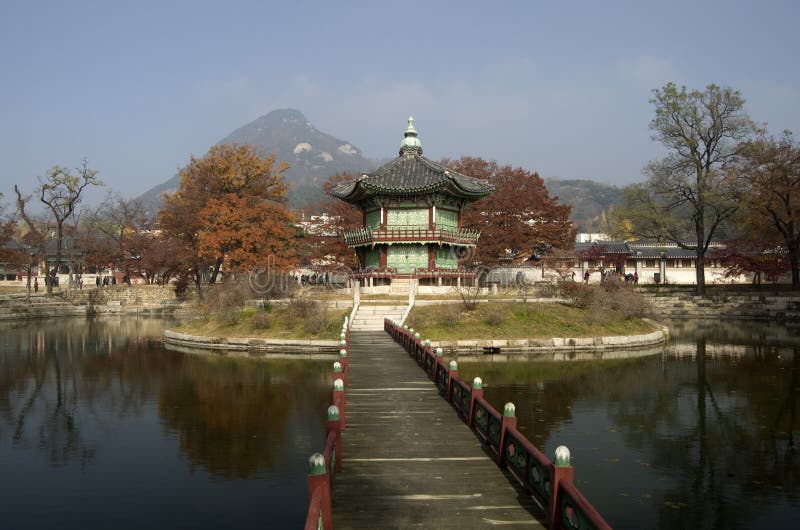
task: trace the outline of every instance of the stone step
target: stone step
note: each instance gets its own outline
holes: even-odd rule
[[[354,319],[351,325],[383,325],[384,319],[380,318],[381,319]],[[396,318],[391,318],[391,320],[399,320],[401,316],[397,316]]]

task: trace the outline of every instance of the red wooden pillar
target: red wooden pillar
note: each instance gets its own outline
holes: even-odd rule
[[[328,408],[328,418],[326,426],[326,434],[335,433],[334,458],[333,466],[336,473],[341,472],[342,470],[342,460],[341,419],[339,408],[333,405]]]
[[[498,456],[498,464],[501,468],[505,466],[506,453],[505,448],[507,435],[507,431],[510,427],[516,429],[517,425],[517,419],[515,416],[515,405],[510,402],[505,404],[503,412],[503,416],[501,422],[501,429]]]
[[[342,379],[338,379],[334,382],[333,399],[333,403],[339,410],[341,422],[341,429],[346,430],[346,401],[344,389],[344,382]]]
[[[474,428],[475,402],[478,397],[483,397],[482,380],[480,377],[475,377],[473,381],[468,418],[468,425],[471,429]]]
[[[563,482],[572,484],[574,475],[573,468],[570,464],[570,454],[567,446],[558,446],[555,451],[555,458],[551,483],[551,489],[550,504],[548,508],[548,525],[550,530],[558,530],[560,526],[560,507],[562,495],[560,485]]]
[[[454,360],[449,363],[449,372],[447,394],[447,401],[452,403],[453,399],[453,390],[454,378],[458,378],[458,373],[457,362]]]
[[[332,510],[330,486],[324,456],[319,453],[313,453],[309,459],[308,486],[308,490],[310,502],[314,502],[315,496],[319,497],[321,504],[321,510],[322,524],[324,528],[332,528]],[[310,521],[306,520],[306,528],[317,529],[317,521]]]
[[[339,361],[342,366],[342,372],[345,376],[343,379],[346,384],[347,381],[347,376],[349,372],[349,359],[347,355],[347,349],[340,349],[340,361]]]
[[[343,372],[342,362],[336,361],[333,365],[333,370],[334,372],[333,376],[334,384],[336,379],[342,379],[345,385],[347,385],[347,374]]]

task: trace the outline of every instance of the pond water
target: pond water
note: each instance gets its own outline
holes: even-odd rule
[[[475,365],[461,362],[458,370],[469,380],[476,375],[483,377],[486,399],[499,411],[508,400],[516,404],[519,429],[552,460],[556,446],[566,445],[571,451],[576,483],[585,495],[615,529],[651,528],[734,529],[800,528],[800,459],[797,445],[800,434],[800,327],[736,322],[670,322],[671,342],[663,354],[640,359],[565,363],[543,362]]]
[[[90,528],[299,528],[305,520],[307,505],[306,462],[311,453],[320,450],[324,441],[325,412],[330,400],[329,362],[257,362],[172,353],[154,342],[169,323],[162,319],[66,320],[0,325],[0,522],[1,529]]]
[[[0,528],[296,528],[302,526],[307,508],[306,461],[323,444],[325,411],[330,399],[329,362],[247,361],[169,352],[155,342],[168,320],[127,318],[0,324],[0,510]],[[556,446],[564,444],[571,450],[576,482],[587,497],[615,528],[800,528],[800,461],[796,445],[800,432],[800,328],[774,325],[703,322],[670,322],[672,341],[664,354],[631,360],[479,365],[460,363],[464,377],[482,376],[487,399],[500,410],[507,400],[516,403],[520,430],[551,458]]]

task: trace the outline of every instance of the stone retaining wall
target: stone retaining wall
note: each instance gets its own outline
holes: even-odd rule
[[[648,301],[656,314],[674,318],[752,319],[791,321],[800,321],[800,295],[796,292],[765,291],[741,292],[727,292],[723,290],[715,292],[713,288],[708,289],[709,293],[701,297],[694,294],[693,289],[681,288],[663,288],[658,290],[642,289],[638,290]]]
[[[69,295],[64,297],[71,303],[77,305],[115,305],[126,306],[130,305],[143,306],[161,306],[178,303],[172,286],[147,285],[125,286],[116,285],[103,288],[86,287],[82,290],[72,289]]]
[[[211,337],[190,335],[167,330],[164,333],[164,343],[167,348],[178,351],[193,353],[208,351],[232,357],[249,357],[327,359],[339,359],[339,341],[331,340],[262,339],[255,338]]]

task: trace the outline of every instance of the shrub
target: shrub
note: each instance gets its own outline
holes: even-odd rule
[[[496,311],[492,311],[486,315],[485,320],[486,323],[492,326],[498,326],[505,320],[502,314]]]
[[[650,313],[649,303],[638,293],[631,288],[621,285],[617,282],[606,282],[598,289],[589,309],[598,314],[605,314],[613,318],[619,318],[625,320],[630,320],[644,316]]]
[[[303,328],[306,332],[318,335],[322,335],[327,334],[333,330],[334,323],[331,320],[329,311],[326,309],[322,309],[314,314],[309,314],[303,321]]]
[[[252,291],[246,281],[233,280],[229,280],[223,283],[216,284],[208,289],[202,309],[205,313],[215,314],[222,313],[229,310],[243,308],[245,300],[252,296]]]
[[[252,325],[254,329],[262,330],[270,328],[272,323],[271,318],[268,312],[260,311],[253,315],[252,320]]]
[[[321,312],[320,304],[317,301],[300,298],[292,298],[286,306],[285,312],[285,316],[288,321],[304,320],[310,316],[313,316]]]
[[[220,326],[227,327],[231,327],[236,325],[239,321],[240,316],[241,312],[237,309],[226,309],[221,311],[216,314],[216,319]]]
[[[607,281],[597,285],[587,285],[576,282],[564,282],[562,286],[563,293],[572,303],[576,307],[590,310],[598,318],[613,318],[627,320],[649,315],[649,306],[645,299],[630,287],[617,281]]]
[[[572,302],[572,305],[579,308],[588,308],[593,302],[596,290],[596,286],[591,286],[576,282],[565,282],[562,286],[562,292],[565,297]]]

